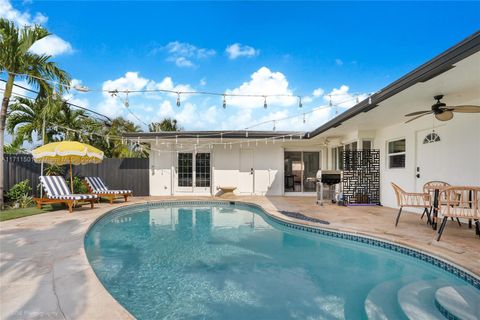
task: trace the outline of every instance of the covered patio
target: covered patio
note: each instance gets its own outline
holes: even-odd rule
[[[12,220],[0,223],[0,239],[2,246],[0,258],[2,274],[0,283],[1,301],[1,318],[15,319],[28,318],[103,318],[130,319],[129,313],[111,297],[98,280],[87,259],[84,249],[84,237],[90,226],[100,217],[112,209],[122,206],[149,201],[179,200],[179,197],[135,197],[128,203],[120,203],[113,205],[102,203],[94,209],[80,208],[71,214],[64,210]],[[478,240],[473,229],[469,229],[465,222],[460,228],[454,221],[449,221],[450,226],[444,234],[441,242],[435,241],[436,232],[426,225],[417,214],[405,212],[397,228],[394,228],[395,209],[380,207],[343,207],[331,205],[319,206],[315,204],[315,199],[308,197],[291,197],[233,196],[219,198],[207,197],[181,197],[180,201],[189,199],[243,201],[258,204],[269,214],[292,223],[342,231],[372,237],[407,246],[431,254],[455,264],[480,277],[480,262],[478,258]],[[299,219],[281,213],[281,211],[299,213]],[[329,225],[306,220],[305,217],[327,221]]]

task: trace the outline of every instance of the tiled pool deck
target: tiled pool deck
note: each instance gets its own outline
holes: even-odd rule
[[[85,207],[68,214],[66,210],[59,211],[7,221],[0,223],[0,319],[128,319],[132,317],[106,291],[96,277],[87,260],[83,247],[84,235],[93,222],[111,209],[125,205],[122,201],[112,205],[102,203],[92,210]],[[340,207],[331,205],[322,207],[316,205],[314,198],[302,197],[238,197],[232,196],[225,199],[248,202],[260,205],[270,214],[290,222],[370,236],[411,247],[421,251],[431,253],[441,258],[452,262],[475,274],[480,276],[480,240],[470,228],[464,223],[460,229],[456,222],[449,222],[440,242],[434,239],[436,233],[421,220],[418,215],[405,212],[401,217],[398,227],[393,228],[397,210],[380,207]],[[306,216],[331,222],[327,225],[304,221],[282,215],[278,211],[296,211]],[[151,197],[149,198],[134,198],[128,204],[150,201],[192,199],[209,200],[213,198],[187,197]]]

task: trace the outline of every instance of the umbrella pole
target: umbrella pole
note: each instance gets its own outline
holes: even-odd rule
[[[73,179],[72,175],[73,177],[72,170],[72,162],[70,157],[70,173],[71,187],[71,191],[72,195],[74,193],[73,190]]]

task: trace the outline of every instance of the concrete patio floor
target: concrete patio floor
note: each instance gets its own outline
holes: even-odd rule
[[[65,210],[0,222],[0,319],[131,319],[130,314],[110,296],[96,277],[88,262],[83,245],[84,236],[90,225],[98,218],[113,208],[130,204],[156,200],[179,199],[171,197],[138,197],[127,203],[119,202],[113,205],[103,203],[92,209],[86,206],[75,210],[71,215]],[[420,220],[420,215],[406,212],[402,214],[398,227],[393,227],[397,211],[393,209],[380,207],[340,207],[332,205],[316,206],[314,198],[304,197],[269,197],[251,196],[241,197],[231,196],[214,199],[229,199],[259,204],[269,213],[288,221],[372,236],[412,247],[432,254],[454,263],[475,274],[480,277],[480,240],[465,223],[460,227],[450,220],[440,242],[435,241],[436,232]],[[307,216],[329,221],[329,225],[321,225],[284,216],[278,210],[299,212]],[[211,199],[213,198],[181,197],[181,199]]]

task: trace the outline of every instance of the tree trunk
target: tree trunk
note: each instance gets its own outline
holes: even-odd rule
[[[14,75],[9,73],[5,89],[0,112],[0,210],[4,210],[4,138],[6,123],[7,112],[12,92],[14,81]]]

